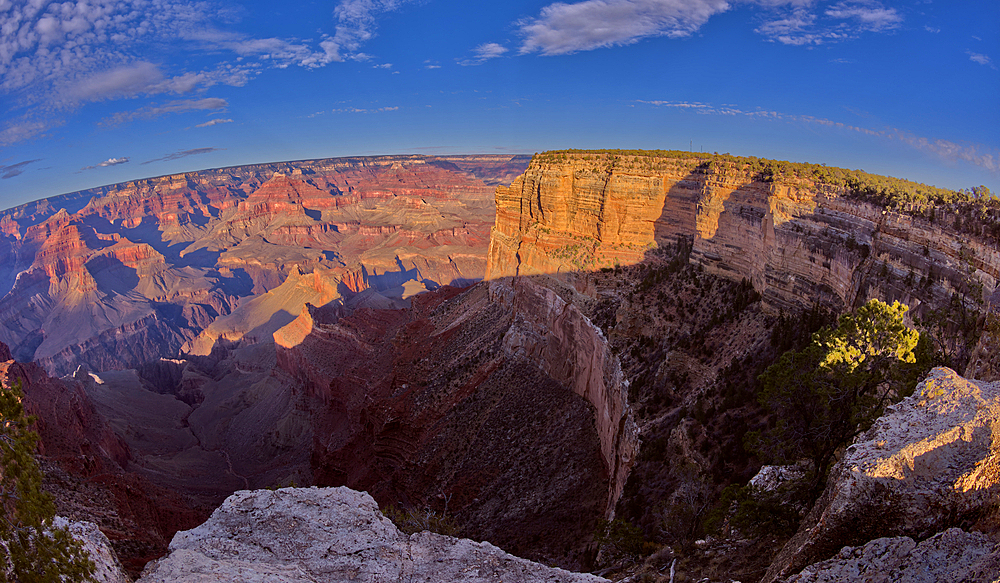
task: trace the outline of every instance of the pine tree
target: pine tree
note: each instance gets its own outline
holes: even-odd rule
[[[42,474],[34,457],[38,435],[29,429],[34,419],[25,415],[23,404],[23,395],[19,383],[10,388],[0,387],[0,582],[37,583],[55,583],[92,581],[94,566],[80,542],[75,540],[66,528],[54,528],[55,506],[51,496],[42,490]]]

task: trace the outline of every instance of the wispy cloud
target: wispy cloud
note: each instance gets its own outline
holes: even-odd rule
[[[336,60],[343,60],[342,53],[349,58],[368,57],[358,51],[362,45],[376,36],[377,18],[380,14],[397,10],[411,0],[342,0],[334,10],[334,14],[338,21],[335,34],[331,37],[327,37],[320,43],[327,55],[331,55]]]
[[[791,45],[814,45],[849,39],[866,32],[886,32],[900,27],[904,19],[896,8],[887,7],[877,0],[842,0],[835,2],[816,0],[586,0],[578,2],[555,2],[541,9],[538,17],[525,19],[515,23],[523,39],[519,50],[520,54],[562,55],[586,50],[631,44],[650,37],[682,38],[692,35],[714,16],[727,11],[736,4],[752,4],[762,11],[764,20],[755,30],[773,41]]]
[[[227,100],[219,98],[205,98],[197,100],[177,100],[156,106],[150,106],[127,112],[119,112],[101,121],[99,125],[110,127],[117,126],[138,119],[153,119],[164,115],[182,113],[194,111],[221,111],[228,107]]]
[[[199,128],[210,127],[216,125],[229,123],[233,123],[234,120],[230,119],[213,119],[209,121],[201,124],[198,124],[193,127]]]
[[[897,140],[911,147],[930,153],[943,159],[952,161],[959,160],[975,165],[995,173],[1000,172],[1000,151],[990,147],[976,144],[963,144],[947,140],[921,137],[897,128],[872,129],[807,115],[790,114],[762,109],[744,109],[734,106],[719,106],[698,102],[670,101],[643,101],[638,102],[654,106],[674,108],[706,115],[742,116],[746,117],[812,124],[859,133],[869,136]]]
[[[216,5],[200,0],[92,0],[77,2],[51,2],[47,0],[0,0],[0,115],[20,110],[26,119],[0,128],[0,145],[8,145],[31,138],[60,125],[82,105],[95,101],[154,97],[163,94],[182,95],[224,84],[240,88],[266,68],[302,67],[317,68],[335,62],[370,58],[360,51],[362,44],[375,36],[378,15],[398,9],[410,0],[341,0],[333,11],[335,31],[310,39],[260,37],[231,30],[234,20],[221,17]],[[151,46],[168,54],[179,51],[185,58],[172,65],[168,60],[152,62],[137,56],[148,53]],[[194,68],[179,63],[201,63]]]
[[[968,54],[970,60],[978,64],[982,65],[987,66],[993,69],[997,69],[996,65],[993,63],[991,58],[987,55],[970,51],[967,51],[967,56]]]
[[[599,48],[632,44],[644,38],[659,36],[684,37],[698,30],[711,16],[729,10],[730,4],[725,0],[588,0],[570,4],[559,2],[543,7],[538,17],[524,20],[518,23],[523,40],[520,50],[520,54],[539,53],[546,55],[558,55]]]
[[[181,159],[189,156],[206,154],[224,150],[224,148],[204,147],[206,148],[197,148],[175,152],[162,157],[143,162],[139,165],[145,165],[162,161],[171,161]]]
[[[42,159],[36,159],[32,160],[28,160],[9,165],[0,165],[0,179],[10,179],[20,175],[24,172],[25,167],[30,164],[40,161]]]
[[[886,8],[878,2],[871,0],[851,0],[849,1],[842,1],[825,10],[825,15],[837,19],[854,22],[856,26],[862,30],[875,32],[897,28],[904,21],[895,8]]]
[[[6,146],[38,137],[58,123],[54,121],[47,121],[21,118],[15,121],[10,122],[0,130],[0,146]]]
[[[473,58],[461,60],[457,60],[460,65],[464,66],[479,65],[490,59],[497,58],[502,56],[510,50],[498,43],[484,43],[473,49]]]
[[[365,114],[372,113],[378,113],[395,111],[399,110],[399,106],[389,106],[391,107],[373,108],[369,109],[365,108],[344,108],[332,110],[332,113],[361,113]]]
[[[817,45],[846,40],[867,32],[886,32],[899,28],[903,22],[903,16],[894,8],[888,8],[876,0],[843,0],[821,9],[816,1],[787,2],[758,0],[759,4],[771,14],[768,20],[754,30],[772,41],[794,46]]]
[[[81,171],[107,167],[111,167],[127,163],[131,160],[127,157],[122,157],[120,158],[111,158],[105,161],[99,163],[95,165],[85,167],[81,169]]]

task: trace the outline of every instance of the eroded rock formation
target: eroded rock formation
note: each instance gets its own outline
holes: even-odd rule
[[[901,581],[916,583],[934,583],[946,581],[958,583],[994,583],[1000,570],[1000,546],[981,533],[967,533],[955,527],[918,543],[909,537],[879,538],[859,547],[845,547],[832,559],[811,565],[798,574],[787,579],[787,583],[830,583],[861,580],[872,583],[887,583]]]
[[[138,583],[179,583],[212,580],[282,583],[324,581],[393,582],[423,581],[484,582],[598,582],[606,579],[551,568],[507,554],[490,544],[425,532],[405,536],[381,513],[371,496],[344,488],[241,491],[230,497],[207,522],[194,529],[178,533],[170,545],[170,555],[149,566]]]
[[[386,296],[405,297],[440,285],[481,280],[485,271],[485,254],[494,214],[493,184],[512,178],[526,166],[527,158],[515,156],[396,157],[331,159],[227,168],[130,182],[43,200],[0,212],[0,334],[21,361],[36,360],[52,373],[67,374],[83,363],[91,370],[123,369],[190,350],[206,355],[218,339],[269,337],[273,331],[297,316],[306,300],[318,305],[335,298],[343,289],[375,288]],[[290,275],[307,275],[319,269],[328,291],[300,298],[295,306],[273,300],[246,307],[251,297],[276,289]]]
[[[965,380],[949,369],[937,367],[911,396],[894,406],[867,432],[858,437],[835,467],[826,489],[791,541],[784,548],[768,571],[765,581],[772,581],[794,574],[808,564],[833,556],[842,546],[863,544],[876,537],[905,536],[922,539],[951,527],[975,520],[997,500],[1000,485],[1000,384]]]

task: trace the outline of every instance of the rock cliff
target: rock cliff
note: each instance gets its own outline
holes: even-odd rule
[[[467,535],[488,540],[513,553],[578,566],[583,563],[589,536],[599,520],[612,515],[639,444],[620,367],[600,332],[576,308],[542,285],[520,277],[514,281],[494,281],[463,289],[447,288],[414,297],[408,310],[361,307],[339,318],[312,308],[275,334],[279,365],[301,383],[310,396],[316,442],[312,460],[317,485],[345,485],[370,492],[378,500],[420,509],[426,507],[455,516]]]
[[[996,288],[1000,272],[1000,250],[984,239],[954,230],[949,218],[933,221],[852,199],[847,188],[799,178],[767,181],[738,162],[712,163],[703,159],[598,152],[548,154],[535,157],[526,172],[509,186],[497,188],[497,214],[488,257],[488,278],[519,274],[585,271],[639,262],[649,250],[687,237],[692,243],[691,260],[709,272],[738,280],[745,277],[774,307],[811,306],[818,301],[838,310],[859,305],[871,297],[906,302],[918,317],[926,307],[944,307],[955,292],[970,293],[969,301],[982,302]]]
[[[179,583],[211,580],[282,583],[322,581],[392,582],[425,581],[445,581],[479,583],[507,581],[515,583],[550,582],[578,583],[607,581],[594,575],[572,573],[511,556],[490,544],[424,532],[405,536],[381,513],[371,496],[344,488],[323,489],[282,489],[275,491],[244,491],[234,494],[200,527],[176,534],[168,556],[148,566],[138,583]]]
[[[857,437],[832,472],[827,488],[799,529],[770,567],[764,581],[774,581],[799,571],[807,564],[830,557],[845,545],[860,545],[877,537],[908,536],[921,540],[955,525],[970,524],[991,510],[1000,491],[1000,385],[964,379],[949,369],[936,368],[911,396],[894,406],[867,432]]]

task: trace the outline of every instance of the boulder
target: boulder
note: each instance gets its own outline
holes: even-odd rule
[[[73,537],[81,542],[95,565],[93,579],[95,583],[131,583],[131,579],[126,575],[122,566],[108,539],[94,523],[83,521],[71,521],[58,515],[53,522],[54,526],[58,528],[68,528]]]
[[[795,535],[776,557],[763,580],[769,583],[796,573],[808,564],[827,559],[846,545],[856,546],[881,537],[908,536],[921,540],[957,525],[973,522],[995,504],[1000,490],[1000,384],[966,380],[948,368],[935,368],[910,396],[888,410],[868,431],[858,437],[831,472],[827,487]]]
[[[935,583],[943,581],[958,583],[995,583],[1000,575],[1000,546],[981,533],[967,533],[955,527],[919,543],[908,537],[879,538],[859,547],[844,547],[835,558],[808,566],[798,574],[787,579],[785,583],[832,583],[846,581],[865,581],[869,583],[886,583],[904,581],[911,583]]]
[[[232,494],[204,525],[175,535],[168,556],[148,565],[138,583],[181,583],[207,580],[280,583],[324,581],[381,582],[397,581],[516,582],[598,582],[606,579],[552,568],[509,555],[493,545],[424,532],[406,536],[381,514],[372,496],[343,487],[242,491]]]

